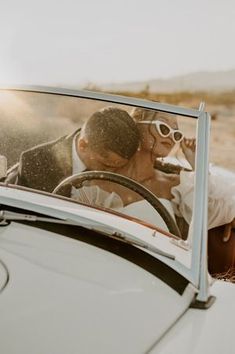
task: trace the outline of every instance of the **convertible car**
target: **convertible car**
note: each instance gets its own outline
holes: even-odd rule
[[[229,227],[211,228],[208,234],[208,180],[210,116],[201,106],[198,110],[96,92],[36,87],[0,89],[0,155],[0,178],[0,352],[4,354],[21,354],[127,353],[180,354],[197,353],[233,353],[235,349],[233,339],[233,325],[235,313],[235,288],[232,282],[218,279],[218,274],[229,271],[233,264],[231,249],[234,245],[234,231]],[[191,210],[186,220],[177,214],[177,209],[172,200],[165,201],[139,182],[124,175],[108,170],[90,170],[74,174],[73,169],[61,178],[58,171],[51,171],[44,155],[45,171],[39,154],[34,154],[30,165],[24,160],[26,151],[35,151],[35,145],[41,147],[63,141],[85,124],[88,118],[96,111],[110,106],[120,108],[131,115],[135,107],[162,113],[168,116],[168,121],[177,118],[178,128],[172,129],[169,123],[162,127],[156,125],[154,129],[161,129],[160,134],[174,137],[175,145],[169,156],[155,160],[155,168],[165,174],[194,174]],[[138,195],[138,202],[117,208],[89,199],[81,199],[63,194],[64,187],[69,186],[79,191],[100,186],[100,182],[115,185]],[[196,166],[195,172],[184,158],[179,143],[182,131],[184,136],[196,138]],[[29,167],[32,185],[23,181],[22,163]],[[63,161],[63,150],[53,158],[62,159],[61,168],[66,170],[68,161]],[[54,187],[39,187],[48,183],[51,175],[55,176]],[[73,148],[73,139],[69,149],[71,162]],[[177,165],[171,163],[177,159]]]

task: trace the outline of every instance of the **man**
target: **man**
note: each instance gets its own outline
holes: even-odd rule
[[[48,192],[52,192],[57,185],[65,178],[73,174],[89,170],[103,170],[114,171],[118,168],[124,166],[137,150],[139,143],[139,132],[133,120],[125,110],[113,107],[107,107],[96,112],[89,118],[82,128],[67,136],[64,136],[56,140],[36,146],[22,153],[17,167],[7,179],[7,183],[12,183],[13,179],[16,184]]]

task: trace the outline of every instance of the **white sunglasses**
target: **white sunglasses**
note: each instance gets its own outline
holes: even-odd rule
[[[138,121],[137,124],[154,124],[156,128],[158,133],[163,137],[168,137],[172,134],[173,141],[176,143],[178,143],[182,141],[184,137],[184,135],[181,131],[177,129],[173,129],[167,124],[159,120],[154,120],[156,121]]]

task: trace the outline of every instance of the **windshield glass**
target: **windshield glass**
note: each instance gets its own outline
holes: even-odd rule
[[[195,156],[197,120],[186,116],[127,105],[107,102],[100,100],[32,92],[14,91],[0,91],[0,154],[7,159],[7,178],[2,180],[12,184],[50,193],[55,197],[58,195],[70,198],[75,201],[118,213],[139,223],[144,223],[174,240],[171,235],[187,240],[193,213]],[[81,173],[85,173],[85,178],[70,177]],[[190,252],[184,244],[184,252]],[[104,171],[103,175],[95,171]]]

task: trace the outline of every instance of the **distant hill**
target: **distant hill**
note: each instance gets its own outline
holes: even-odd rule
[[[148,89],[151,92],[164,92],[166,93],[188,91],[190,92],[201,91],[212,91],[214,92],[235,90],[235,69],[227,71],[205,72],[196,72],[181,76],[178,76],[166,79],[154,79],[147,81],[141,81],[121,83],[115,84],[117,83],[104,84],[99,87],[102,89],[112,91],[126,91],[137,92]]]

